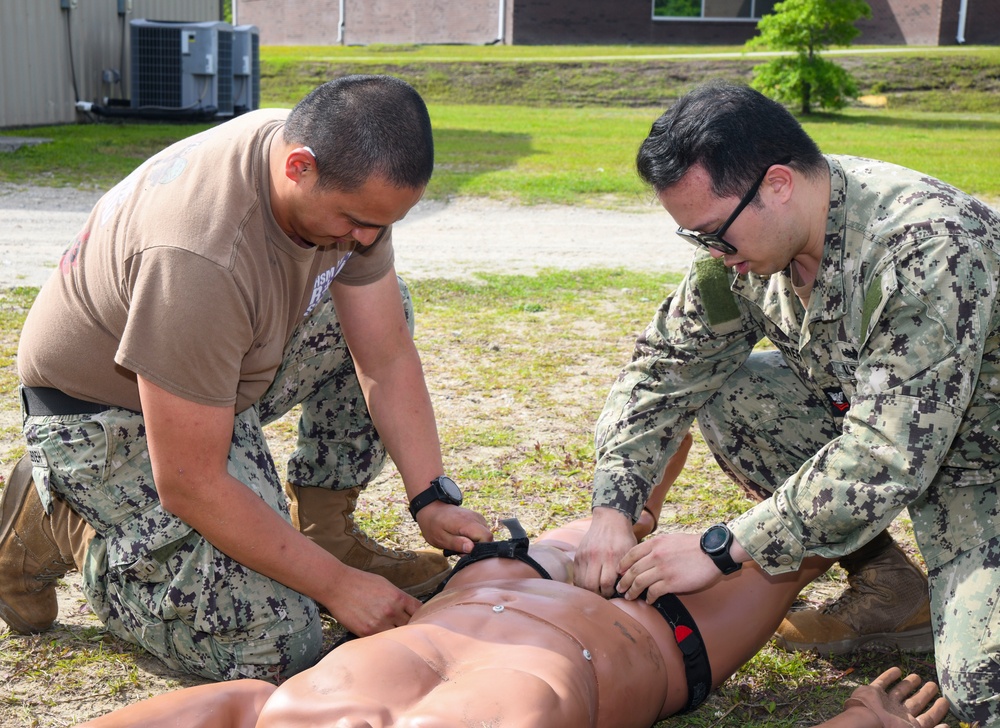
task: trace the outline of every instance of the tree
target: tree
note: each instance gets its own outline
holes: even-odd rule
[[[820,57],[819,52],[833,45],[846,47],[861,32],[853,25],[859,18],[872,16],[866,0],[785,0],[774,6],[774,12],[763,16],[758,24],[758,35],[747,42],[746,47],[794,51],[794,55],[782,56],[754,67],[753,88],[782,103],[798,103],[801,113],[810,114],[813,103],[824,109],[842,109],[849,99],[857,96],[857,85],[850,73],[836,64]]]

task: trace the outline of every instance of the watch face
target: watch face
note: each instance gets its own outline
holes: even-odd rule
[[[717,552],[725,547],[728,537],[728,533],[725,527],[716,525],[710,528],[705,531],[702,537],[702,544],[704,551],[710,554]]]
[[[462,493],[458,486],[453,480],[446,476],[441,476],[436,481],[444,494],[455,504],[460,504],[462,501]]]

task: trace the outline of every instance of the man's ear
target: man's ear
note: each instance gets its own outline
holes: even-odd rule
[[[795,183],[794,175],[791,168],[786,165],[777,164],[771,166],[766,174],[764,182],[762,186],[770,191],[774,195],[777,202],[784,203],[789,200],[794,189]]]
[[[288,178],[297,183],[301,183],[306,175],[311,173],[316,174],[316,162],[315,155],[309,147],[297,147],[289,152],[286,158],[285,165],[285,173]]]

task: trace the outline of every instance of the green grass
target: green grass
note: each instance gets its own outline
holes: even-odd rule
[[[580,46],[442,45],[374,44],[366,46],[261,46],[262,61],[278,65],[296,65],[318,61],[380,63],[449,62],[504,62],[519,61],[552,62],[618,59],[622,60],[672,56],[699,56],[708,53],[741,53],[742,46],[714,46],[709,48],[689,45],[667,46],[624,45],[618,46],[584,45]]]
[[[148,157],[174,142],[211,126],[210,124],[177,124],[108,122],[108,123],[36,127],[18,134],[51,139],[50,143],[22,147],[15,152],[0,154],[0,181],[25,184],[105,189],[125,177]]]
[[[660,109],[644,108],[546,108],[518,106],[431,104],[430,109],[435,129],[437,162],[427,198],[440,199],[463,195],[509,199],[525,203],[630,205],[648,202],[650,196],[634,172],[634,154]],[[812,115],[802,122],[824,151],[880,158],[922,170],[977,195],[1000,199],[1000,178],[996,174],[994,160],[1000,158],[1000,115],[903,111],[887,109],[852,109],[838,115]],[[52,138],[54,142],[0,155],[0,181],[105,188],[128,174],[144,158],[166,144],[206,127],[150,124],[99,124],[40,128],[32,133]]]
[[[1000,159],[1000,114],[919,112],[887,110],[864,110],[852,109],[838,115],[814,115],[803,121],[803,126],[825,152],[849,154],[885,160],[916,169],[943,180],[973,194],[995,199],[1000,198],[1000,177],[996,172],[995,160]]]

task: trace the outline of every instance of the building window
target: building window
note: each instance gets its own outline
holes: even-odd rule
[[[653,19],[660,20],[688,19],[725,20],[741,19],[746,20],[756,20],[773,10],[774,5],[781,0],[653,0]]]

